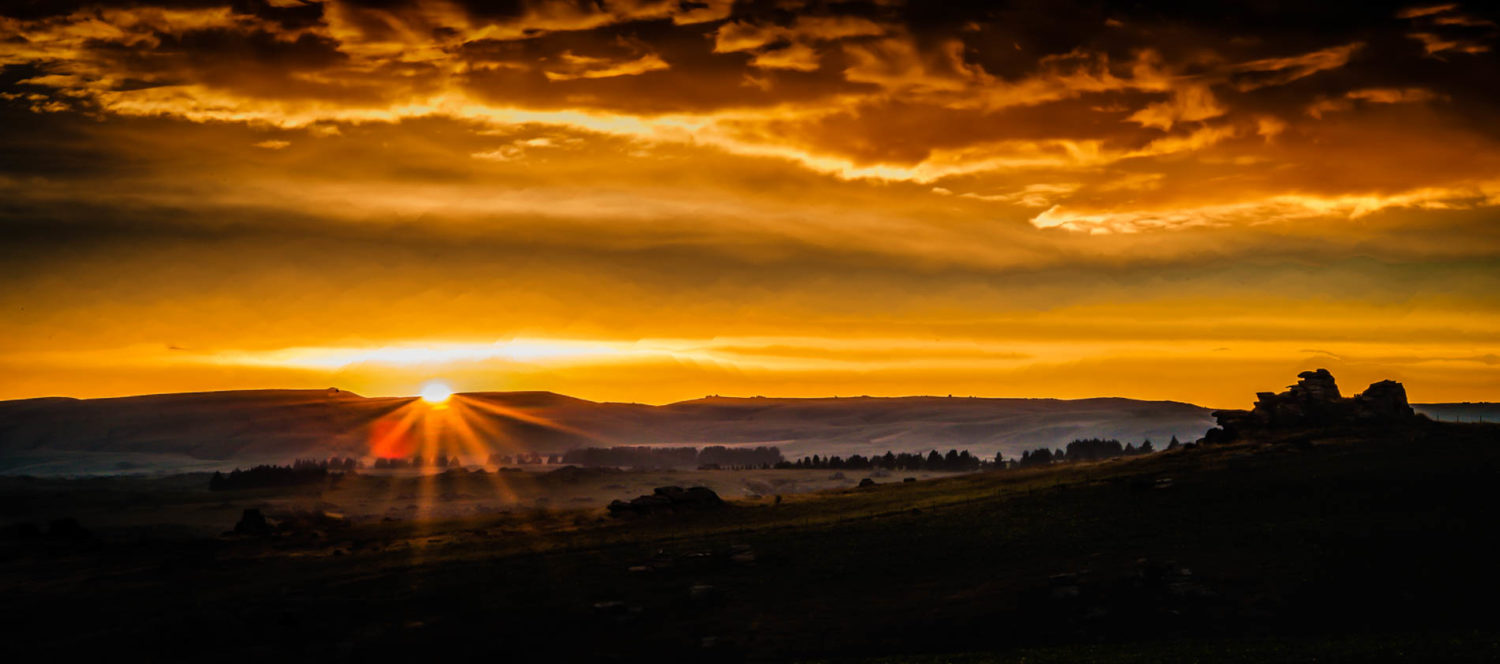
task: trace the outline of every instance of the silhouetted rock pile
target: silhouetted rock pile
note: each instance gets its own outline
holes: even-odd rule
[[[274,535],[289,536],[308,536],[321,537],[331,530],[341,529],[349,526],[349,520],[341,515],[322,511],[295,511],[279,512],[270,518],[259,509],[251,508],[243,511],[242,516],[233,529],[232,534],[241,536],[262,537]]]
[[[1407,396],[1403,385],[1397,381],[1385,380],[1373,384],[1363,393],[1355,397],[1357,416],[1367,419],[1377,420],[1406,419],[1414,417],[1414,412],[1408,403]]]
[[[1384,424],[1408,421],[1416,417],[1401,383],[1387,380],[1372,384],[1362,393],[1352,398],[1342,397],[1333,376],[1325,368],[1299,373],[1299,382],[1282,393],[1261,392],[1252,410],[1223,410],[1212,413],[1220,427],[1208,431],[1202,442],[1215,443],[1230,442],[1249,434],[1357,425]]]
[[[284,534],[307,536],[323,536],[329,531],[347,528],[351,522],[341,514],[319,510],[307,511],[295,510],[273,514],[274,524],[278,531]]]
[[[629,501],[616,500],[607,505],[611,516],[642,515],[698,510],[721,507],[726,503],[713,491],[705,487],[693,487],[686,489],[675,486],[657,487],[652,494],[640,496]]]
[[[235,526],[233,533],[251,536],[265,536],[271,534],[272,529],[261,510],[252,508],[243,510],[242,516]]]

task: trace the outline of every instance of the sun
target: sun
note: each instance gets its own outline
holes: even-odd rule
[[[443,381],[430,381],[423,386],[420,395],[423,401],[432,404],[443,404],[447,402],[452,394],[451,388]]]

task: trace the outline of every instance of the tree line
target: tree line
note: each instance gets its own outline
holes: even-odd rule
[[[1016,462],[1017,467],[1034,467],[1066,462],[1092,461],[1147,454],[1157,451],[1153,443],[1147,438],[1139,447],[1129,443],[1123,444],[1115,439],[1090,438],[1074,440],[1067,445],[1066,449],[1049,449],[1044,447],[1031,451],[1025,451]],[[1179,448],[1181,444],[1174,434],[1166,449],[1171,450]]]
[[[786,461],[778,447],[759,446],[752,448],[730,447],[719,445],[701,448],[687,447],[616,446],[605,448],[600,447],[580,448],[571,450],[562,455],[562,463],[590,467],[632,467],[637,468],[696,467],[702,469],[732,469],[771,468]]]
[[[244,470],[237,468],[228,473],[216,472],[210,477],[209,491],[223,491],[292,486],[320,483],[332,476],[336,477],[363,467],[362,463],[354,458],[333,457],[328,459],[297,459],[289,466],[263,464]]]
[[[887,470],[961,472],[1022,467],[1033,467],[1058,463],[1082,461],[1093,461],[1152,453],[1158,450],[1148,438],[1138,446],[1113,439],[1090,438],[1073,440],[1063,449],[1052,450],[1045,447],[1023,452],[1020,458],[1007,460],[1000,454],[987,458],[972,455],[968,450],[949,450],[945,455],[933,450],[925,455],[918,453],[894,453],[889,451],[884,454],[867,457],[857,454],[846,457],[816,455],[772,465],[779,469]],[[1176,449],[1181,445],[1174,435],[1166,449]]]
[[[578,448],[559,455],[524,453],[511,455],[491,454],[488,465],[537,464],[569,464],[587,467],[619,467],[648,468],[695,467],[702,469],[805,469],[969,472],[994,469],[1038,467],[1057,463],[1091,461],[1148,454],[1158,451],[1148,438],[1138,446],[1113,439],[1090,438],[1073,440],[1063,449],[1039,448],[1025,452],[1017,459],[1005,459],[1001,453],[989,459],[951,448],[945,455],[933,449],[928,454],[887,451],[884,455],[808,456],[788,462],[777,446],[740,447],[712,446],[702,447],[675,447],[626,446]],[[334,474],[353,472],[366,466],[356,458],[332,457],[328,459],[296,459],[290,466],[264,465],[213,474],[209,489],[214,491],[289,486],[319,482]],[[458,457],[416,455],[410,458],[377,458],[373,463],[374,470],[463,467]],[[1182,445],[1174,435],[1165,449],[1175,450]]]
[[[961,451],[951,450],[945,455],[933,450],[926,455],[919,453],[894,453],[889,451],[883,455],[866,457],[858,454],[842,457],[836,455],[825,457],[817,455],[801,458],[794,462],[784,462],[773,467],[789,469],[840,469],[857,470],[874,469],[914,471],[918,470],[968,472],[992,468],[1003,462],[998,454],[994,459],[983,459],[973,455],[967,450]]]
[[[510,454],[492,453],[487,460],[487,465],[501,466],[518,465],[542,465],[549,464],[554,465],[563,463],[563,455],[545,455],[534,453],[524,453]]]
[[[415,468],[437,468],[460,467],[464,465],[458,457],[446,457],[438,454],[432,457],[425,457],[418,455],[409,458],[377,458],[373,463],[372,468],[379,470],[389,470]]]

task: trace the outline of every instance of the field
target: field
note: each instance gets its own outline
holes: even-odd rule
[[[1494,558],[1493,479],[1500,468],[1500,436],[1494,426],[1427,425],[1382,432],[1324,432],[1278,443],[1202,447],[1125,460],[902,482],[899,475],[870,488],[837,488],[760,500],[738,499],[726,509],[615,520],[596,507],[525,509],[455,518],[371,519],[266,538],[204,535],[190,529],[107,529],[71,537],[7,535],[0,572],[0,617],[10,630],[4,647],[17,653],[145,651],[167,659],[263,659],[354,661],[421,658],[439,643],[446,653],[527,661],[1185,661],[1494,660],[1500,653],[1491,589],[1500,581]],[[6,481],[6,505],[42,505],[65,491],[83,511],[91,480]],[[186,504],[193,488],[163,485],[136,500]],[[226,512],[215,495],[200,505],[223,530]],[[120,495],[94,493],[107,504]]]
[[[736,499],[750,505],[797,493],[854,487],[864,476],[892,482],[911,477],[924,480],[953,475],[949,473],[920,471],[742,470],[698,470],[676,469],[643,470],[585,469],[542,465],[497,472],[495,467],[449,472],[433,470],[367,471],[311,486],[209,492],[209,473],[193,473],[163,477],[137,476],[107,476],[71,479],[0,476],[0,520],[43,523],[60,518],[72,518],[85,523],[94,534],[114,539],[156,536],[212,537],[232,528],[247,507],[268,512],[330,512],[357,524],[391,521],[446,520],[504,514],[531,515],[536,511],[570,512],[600,508],[617,499],[627,500],[666,485],[707,486],[726,499]]]

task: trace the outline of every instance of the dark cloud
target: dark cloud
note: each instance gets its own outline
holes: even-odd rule
[[[15,39],[36,40],[86,21],[110,21],[126,12],[210,12],[219,6],[233,11],[219,25],[182,28],[191,21],[143,19],[122,30],[85,37],[72,53],[13,55],[8,64],[29,64],[57,73],[110,74],[118,91],[156,78],[166,83],[201,82],[256,98],[307,98],[367,105],[440,90],[445,80],[486,100],[508,106],[583,107],[630,113],[692,112],[792,103],[875,92],[871,84],[908,88],[891,94],[904,102],[927,103],[909,92],[936,87],[958,95],[984,96],[1035,80],[1082,74],[1132,79],[1145,52],[1166,81],[1150,91],[1165,97],[1170,86],[1199,80],[1216,95],[1244,97],[1243,108],[1294,116],[1319,94],[1336,96],[1361,87],[1420,84],[1486,107],[1494,105],[1487,87],[1472,84],[1494,74],[1496,56],[1483,48],[1495,39],[1494,9],[1465,7],[1402,19],[1402,3],[1253,3],[1222,7],[1180,2],[1151,2],[1128,5],[1038,2],[870,3],[734,3],[723,20],[679,24],[679,18],[710,4],[648,1],[460,3],[426,8],[415,0],[336,0],[280,6],[261,0],[239,0],[228,6],[199,2],[66,4],[27,2],[13,7]],[[729,30],[761,30],[768,41],[743,50],[715,49],[716,35]],[[853,31],[829,40],[798,26],[857,20],[884,32]],[[1413,31],[1459,44],[1432,54]],[[1141,102],[1123,98],[1098,104],[1108,108]],[[1131,93],[1126,84],[1108,92]]]

